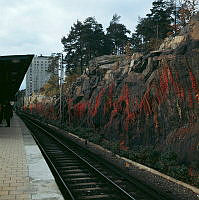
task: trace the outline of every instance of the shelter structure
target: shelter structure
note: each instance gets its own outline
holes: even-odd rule
[[[19,89],[25,75],[31,63],[34,56],[35,55],[10,55],[8,56],[0,56],[0,103],[6,101],[13,101],[17,92]]]

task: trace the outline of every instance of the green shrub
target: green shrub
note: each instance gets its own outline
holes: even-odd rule
[[[101,138],[100,134],[93,134],[91,135],[93,136],[89,137],[89,141],[95,143],[96,144],[100,144]]]
[[[167,174],[175,178],[175,179],[187,182],[190,182],[191,178],[190,180],[191,176],[190,178],[189,173],[188,167],[184,166],[186,165],[180,165],[182,166],[177,166],[169,168],[168,172]]]
[[[118,154],[120,151],[119,144],[115,142],[111,142],[113,143],[110,143],[110,149],[114,154]]]
[[[161,153],[160,152],[155,150],[151,150],[150,152],[149,150],[146,160],[146,164],[150,166],[153,166],[159,161]]]
[[[165,152],[161,153],[160,160],[164,165],[165,163],[165,166],[173,166],[177,165],[178,161],[177,163],[178,158],[177,160],[177,154],[174,152],[166,151],[168,152]]]
[[[131,150],[129,150],[128,158],[133,161],[137,161],[137,159],[135,151]]]

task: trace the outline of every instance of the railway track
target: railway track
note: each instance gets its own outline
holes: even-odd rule
[[[119,173],[113,166],[111,166],[87,151],[79,147],[75,144],[62,138],[49,128],[35,120],[34,120],[26,115],[21,115],[21,117],[24,121],[33,134],[34,138],[41,150],[46,160],[54,175],[60,189],[65,199],[80,200],[135,200],[170,199],[161,194],[157,194],[156,191],[150,189],[139,183],[135,181],[130,181],[128,177],[123,174]]]

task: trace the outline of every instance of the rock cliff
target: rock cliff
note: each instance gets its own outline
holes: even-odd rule
[[[67,99],[65,120],[69,124],[73,123],[85,127],[93,127],[106,139],[119,142],[121,150],[130,149],[136,145],[152,146],[157,149],[162,150],[171,150],[176,152],[180,155],[181,159],[190,162],[195,162],[199,157],[199,126],[198,122],[199,112],[199,88],[198,84],[199,74],[199,15],[196,15],[180,35],[174,38],[166,39],[158,51],[151,52],[147,55],[136,53],[131,56],[125,55],[118,56],[114,55],[98,57],[90,61],[89,67],[85,71],[67,90]]]

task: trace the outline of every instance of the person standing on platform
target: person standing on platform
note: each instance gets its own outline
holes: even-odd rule
[[[3,105],[3,116],[6,121],[7,125],[7,127],[10,127],[10,119],[12,118],[13,114],[12,105],[11,107],[10,103],[5,103],[7,104]]]
[[[2,123],[3,117],[3,109],[2,111],[3,108],[1,104],[0,105],[0,125]]]

